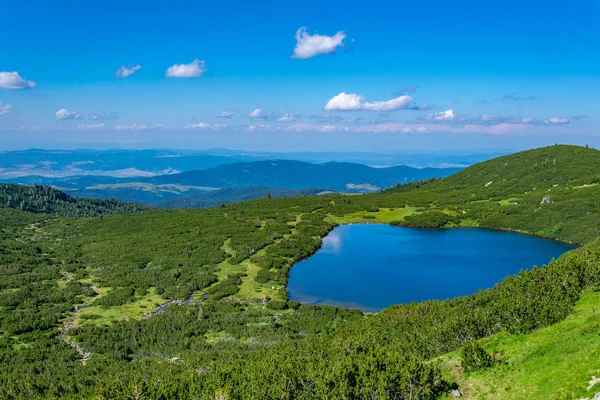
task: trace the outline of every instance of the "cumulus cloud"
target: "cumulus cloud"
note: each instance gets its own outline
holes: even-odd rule
[[[202,122],[200,122],[200,123],[188,125],[183,128],[187,129],[206,129],[210,128],[210,124]]]
[[[77,111],[74,111],[66,109],[59,109],[55,114],[57,119],[62,120],[76,120],[81,118],[81,114]]]
[[[413,100],[411,96],[403,95],[387,101],[363,102],[363,96],[356,94],[342,92],[329,100],[325,106],[325,110],[330,111],[354,111],[358,110],[375,111],[391,111],[410,107],[409,106]]]
[[[532,117],[523,117],[521,120],[522,123],[525,124],[530,124],[535,122],[535,119]]]
[[[0,101],[0,115],[6,115],[11,113],[13,108],[14,107],[10,104],[6,104]]]
[[[199,77],[207,71],[204,60],[195,59],[192,63],[188,64],[176,64],[170,67],[166,71],[165,76],[172,78],[195,78]]]
[[[99,123],[101,124],[79,124],[76,129],[79,130],[99,130],[103,128],[104,128],[105,124],[103,123]]]
[[[391,100],[385,101],[378,101],[371,103],[367,103],[369,102],[363,104],[363,110],[378,111],[390,111],[399,109],[406,108],[412,103],[412,97],[404,95]]]
[[[161,124],[148,125],[142,124],[133,124],[131,125],[118,125],[114,126],[115,130],[127,130],[136,131],[154,129],[169,129],[169,127],[165,125]]]
[[[257,108],[248,114],[248,118],[255,120],[263,120],[268,118],[270,114],[268,114],[262,111],[261,109]]]
[[[325,106],[325,110],[337,110],[335,111],[344,110],[361,110],[363,105],[362,102],[363,96],[356,94],[346,94],[344,91],[329,100]]]
[[[235,111],[227,110],[226,111],[222,111],[218,116],[222,118],[231,118],[235,113]]]
[[[278,122],[293,122],[297,120],[298,120],[298,116],[290,114],[285,114],[277,119]]]
[[[126,78],[134,74],[140,70],[142,68],[141,65],[134,65],[126,66],[124,65],[119,68],[115,74],[116,77],[122,78]]]
[[[343,42],[346,37],[345,33],[341,30],[332,36],[321,35],[317,34],[311,35],[307,32],[305,27],[302,27],[297,30],[295,37],[297,42],[293,52],[290,58],[295,59],[305,59],[314,57],[321,54],[327,54],[335,52],[336,48],[343,46]]]
[[[32,81],[23,79],[18,72],[14,71],[15,72],[0,72],[0,89],[21,89],[32,88],[36,87],[36,83]]]
[[[429,114],[426,118],[431,120],[440,121],[451,121],[456,119],[456,116],[453,109],[448,110],[432,114]]]
[[[569,124],[570,122],[570,120],[566,118],[562,118],[555,117],[551,118],[550,118],[544,121],[547,124],[554,125]]]

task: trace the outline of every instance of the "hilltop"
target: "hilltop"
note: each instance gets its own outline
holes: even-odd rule
[[[511,194],[520,194],[534,190],[562,186],[575,187],[600,183],[600,151],[592,148],[567,145],[555,145],[521,152],[488,160],[468,167],[443,180],[432,182],[426,186],[422,186],[420,190],[425,190],[450,193],[454,192],[467,193],[478,198],[489,198]]]
[[[538,235],[579,243],[584,243],[598,236],[600,221],[596,200],[600,194],[600,150],[575,146],[557,145],[517,153],[476,164],[442,180],[433,180],[391,188],[386,192],[402,194],[408,203],[415,205],[428,205],[430,209],[423,209],[420,215],[408,218],[403,224],[415,226],[440,226],[473,222],[480,226],[525,231]]]

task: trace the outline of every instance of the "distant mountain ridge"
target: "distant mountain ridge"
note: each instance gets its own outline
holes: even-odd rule
[[[319,164],[288,160],[270,160],[266,161],[240,162],[220,165],[206,169],[148,177],[119,178],[104,176],[72,176],[61,178],[49,178],[37,176],[28,176],[4,180],[9,182],[29,185],[40,184],[53,186],[75,196],[100,198],[113,198],[123,201],[152,204],[179,198],[190,198],[188,204],[214,204],[214,199],[218,198],[220,202],[242,201],[264,196],[275,189],[296,191],[310,189],[309,193],[315,193],[322,190],[339,192],[366,193],[377,191],[401,183],[417,181],[434,177],[444,177],[457,172],[461,168],[418,168],[403,166],[376,168],[360,164],[341,162],[331,162]],[[272,189],[252,190],[233,192],[207,193],[227,189],[245,189],[253,187],[270,188]],[[228,193],[232,196],[229,200],[223,196]]]
[[[360,164],[341,162],[332,162],[317,164],[288,160],[270,160],[266,161],[247,162],[227,164],[203,170],[197,170],[174,174],[140,179],[140,181],[156,184],[177,184],[185,186],[198,186],[226,188],[238,188],[252,186],[265,186],[290,189],[323,188],[328,190],[369,192],[389,187],[401,182],[410,182],[435,177],[444,177],[459,171],[461,168],[417,168],[405,166],[397,166],[382,168],[375,168]]]
[[[379,167],[386,167],[402,165],[413,166],[418,168],[427,167],[439,168],[454,167],[462,168],[506,153],[490,153],[454,151],[449,154],[439,153],[387,153],[322,151],[318,152],[279,152],[245,151],[222,149],[192,150],[172,149],[148,149],[144,150],[118,149],[97,150],[89,149],[61,150],[28,149],[13,151],[0,151],[0,178],[7,179],[29,176],[42,176],[48,178],[59,178],[77,176],[105,176],[122,178],[135,177],[143,177],[205,169],[229,163],[274,160],[294,160],[312,163],[339,162],[347,162]]]

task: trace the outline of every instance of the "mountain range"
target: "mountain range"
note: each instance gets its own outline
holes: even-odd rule
[[[366,193],[378,191],[400,183],[407,183],[435,177],[444,177],[457,172],[461,168],[417,168],[405,166],[395,166],[384,168],[376,168],[354,163],[331,162],[318,164],[289,160],[270,160],[266,161],[240,162],[220,165],[205,169],[146,177],[130,177],[124,178],[104,176],[79,175],[56,178],[37,176],[27,176],[3,180],[12,183],[49,185],[60,189],[71,195],[86,197],[113,198],[125,201],[138,202],[170,207],[174,204],[206,204],[215,205],[215,199],[219,199],[218,203],[241,201],[272,194],[283,194],[282,189],[294,191],[311,189],[301,195],[326,191],[331,191],[347,193]],[[187,199],[182,202],[164,203],[174,199]],[[238,189],[240,190],[222,192],[221,189]],[[293,196],[298,194],[289,191],[286,195]]]

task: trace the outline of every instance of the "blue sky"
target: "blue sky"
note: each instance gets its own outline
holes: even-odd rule
[[[4,39],[0,59],[0,147],[4,149],[34,147],[223,147],[262,150],[364,150],[379,151],[438,148],[524,148],[558,142],[600,145],[597,93],[600,89],[600,6],[591,0],[566,2],[559,7],[536,1],[387,2],[380,4],[357,1],[335,2],[197,2],[67,0],[59,2],[25,1],[4,5],[0,36]]]

